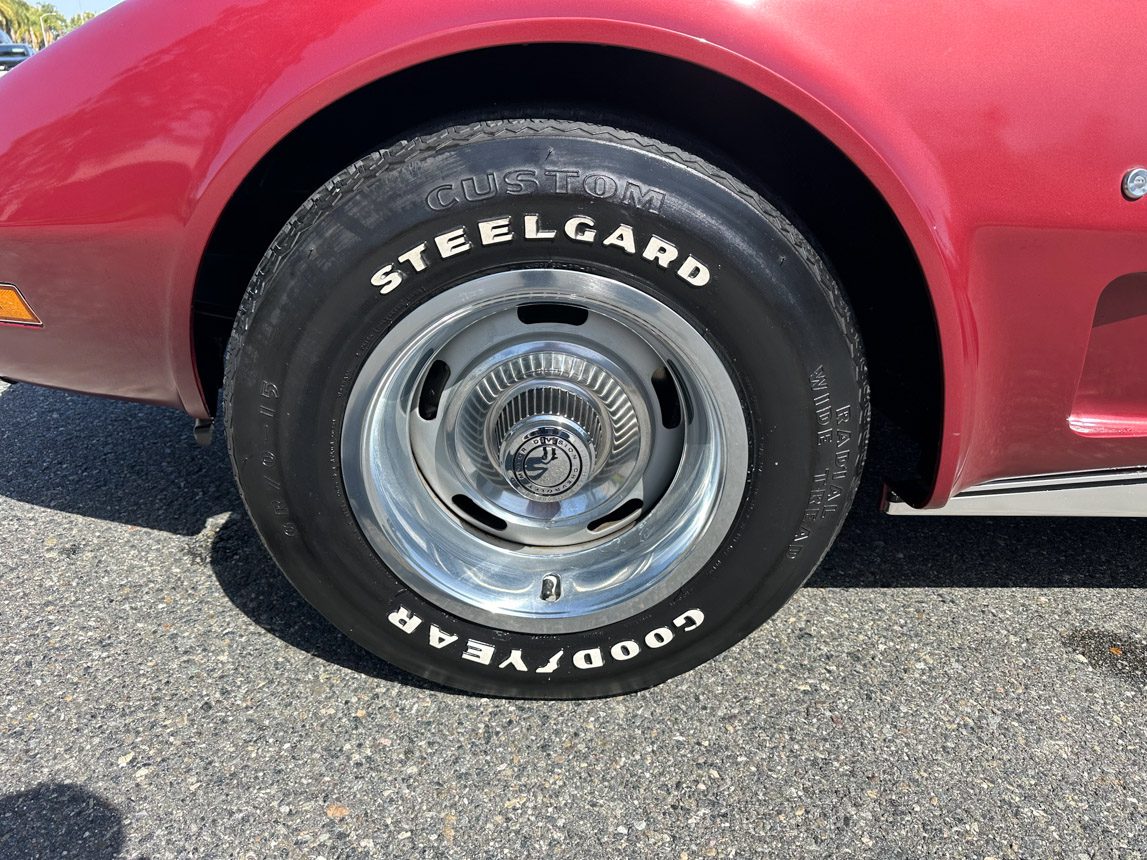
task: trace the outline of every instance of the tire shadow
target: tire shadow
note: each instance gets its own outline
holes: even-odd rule
[[[84,860],[115,860],[123,849],[125,835],[123,815],[118,808],[98,795],[80,786],[66,783],[44,783],[25,791],[0,797],[0,856],[8,860],[48,860],[52,858],[72,857]]]
[[[1067,517],[907,517],[886,515],[879,510],[883,473],[878,462],[868,465],[856,500],[835,544],[805,587],[870,588],[1140,588],[1147,586],[1147,573],[1141,561],[1147,557],[1147,519]]]
[[[225,513],[229,516],[202,552],[228,599],[252,621],[287,644],[333,664],[382,679],[430,689],[444,689],[404,673],[365,651],[326,622],[293,588],[270,559],[242,507],[220,433],[208,449],[200,449],[192,439],[190,418],[171,410],[112,401],[21,385],[0,389],[0,495],[40,507],[192,537],[202,534],[208,519]],[[807,586],[817,588],[1142,588],[1147,582],[1141,559],[1147,557],[1147,521],[1126,519],[889,517],[878,512],[882,467],[875,460],[869,464],[856,501],[837,542]]]
[[[192,419],[172,409],[108,400],[21,384],[0,386],[0,495],[37,507],[187,536],[200,534],[208,518],[241,506],[222,439],[217,438],[209,449],[200,449],[192,437]]]
[[[232,604],[257,625],[287,644],[329,663],[382,680],[430,690],[459,693],[407,673],[367,651],[328,622],[296,591],[268,554],[245,512],[233,512],[217,533],[210,549],[210,563],[217,581]]]

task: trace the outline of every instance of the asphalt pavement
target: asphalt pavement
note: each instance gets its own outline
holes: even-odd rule
[[[549,858],[647,857],[1142,858],[1147,854],[1147,522],[1109,520],[893,519],[874,511],[878,485],[869,479],[840,540],[812,582],[778,616],[738,647],[691,674],[644,693],[593,702],[516,702],[463,695],[422,683],[366,653],[328,626],[280,577],[241,510],[221,438],[205,451],[194,446],[189,418],[170,411],[0,384],[0,858],[326,857]]]

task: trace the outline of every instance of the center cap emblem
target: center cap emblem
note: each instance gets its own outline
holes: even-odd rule
[[[513,475],[515,482],[527,495],[543,500],[553,500],[577,486],[585,467],[582,452],[577,444],[563,434],[559,435],[551,428],[543,428],[531,434],[518,446],[513,455]]]

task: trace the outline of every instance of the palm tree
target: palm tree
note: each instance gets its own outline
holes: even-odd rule
[[[16,16],[16,11],[18,4],[17,0],[0,0],[0,19],[6,27],[10,28]]]
[[[14,38],[18,38],[18,32],[27,19],[28,4],[22,0],[0,0],[0,21],[7,32]]]
[[[19,40],[31,19],[31,8],[25,0],[0,0],[0,15],[4,20],[10,35]]]
[[[39,20],[33,6],[24,0],[0,0],[0,16],[3,20],[9,33],[16,41],[35,44],[42,40],[35,38]]]
[[[69,30],[69,22],[52,3],[31,3],[26,0],[0,0],[0,21],[15,41],[28,43],[37,48],[43,48],[48,43]],[[84,22],[91,13],[84,13],[76,17],[76,25]]]

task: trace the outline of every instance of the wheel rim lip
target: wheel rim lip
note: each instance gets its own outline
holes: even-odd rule
[[[353,386],[344,412],[340,457],[348,502],[363,533],[378,556],[401,581],[432,604],[477,624],[524,633],[568,633],[597,628],[638,614],[674,593],[696,575],[722,544],[740,508],[749,462],[748,436],[740,399],[725,364],[699,331],[667,305],[642,290],[596,274],[556,269],[524,269],[485,275],[444,291],[412,310],[387,333],[365,361]],[[478,318],[516,304],[574,301],[627,323],[639,336],[654,337],[682,383],[685,446],[677,472],[661,499],[635,524],[618,534],[574,547],[510,549],[459,520],[432,491],[414,459],[408,430],[422,374],[442,345]],[[559,602],[543,605],[536,593],[546,572],[566,576],[566,568],[576,568],[588,586],[582,591],[566,588]]]

